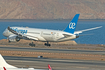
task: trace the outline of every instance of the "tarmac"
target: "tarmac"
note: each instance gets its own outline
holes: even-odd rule
[[[67,53],[80,54],[94,54],[105,55],[105,51],[101,50],[87,50],[73,49],[56,49],[46,48],[42,48],[28,47],[1,47],[0,45],[0,50],[4,50],[13,51],[24,51],[37,52],[43,52],[56,53]],[[64,47],[65,47],[65,46],[64,45]]]
[[[22,57],[8,56],[4,56],[4,57],[8,63],[17,67],[33,68],[40,69],[47,69],[47,65],[50,64],[53,70],[105,70],[105,61],[96,61],[82,60],[75,60],[61,59],[53,59],[49,58],[51,59],[47,58],[41,58],[41,59],[33,57]]]
[[[87,49],[73,49],[75,48],[71,49],[55,48],[55,45],[54,48],[42,47],[44,48],[40,47],[42,48],[34,47],[17,47],[13,45],[11,46],[10,44],[9,46],[5,45],[4,46],[0,46],[0,54],[4,55],[3,56],[9,64],[14,65],[14,66],[22,68],[22,67],[27,68],[45,69],[48,69],[48,66],[46,65],[50,64],[53,70],[105,70],[105,48],[103,47],[98,46],[94,47],[88,46],[90,47],[89,49],[85,48]],[[42,55],[47,57],[40,58],[37,58],[38,55]],[[84,47],[79,45],[80,46],[70,46],[73,47],[81,47],[79,48]],[[62,45],[61,47],[69,47],[66,45]],[[57,45],[59,48],[60,46],[61,45]],[[91,47],[93,49],[90,49]],[[97,48],[99,49],[94,49]],[[9,55],[10,54],[12,55]],[[52,57],[53,56],[55,57]],[[58,57],[60,58],[57,58]],[[97,59],[99,60],[96,60]]]

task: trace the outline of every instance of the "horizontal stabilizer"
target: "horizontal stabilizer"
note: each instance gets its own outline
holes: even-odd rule
[[[75,31],[74,34],[79,34],[83,32],[92,30],[97,29],[103,27],[101,26],[97,27],[92,28],[79,31]]]

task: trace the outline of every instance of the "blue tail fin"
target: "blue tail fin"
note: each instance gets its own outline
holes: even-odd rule
[[[63,31],[68,32],[74,34],[75,29],[77,24],[78,19],[80,14],[76,14],[69,24],[68,25],[66,29]]]

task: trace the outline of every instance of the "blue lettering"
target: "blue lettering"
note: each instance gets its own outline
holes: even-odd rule
[[[20,30],[22,29],[18,30],[16,27],[16,29],[12,28],[10,28],[17,32],[22,34],[26,34],[27,32],[27,30]]]

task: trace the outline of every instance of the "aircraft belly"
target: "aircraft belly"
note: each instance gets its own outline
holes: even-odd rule
[[[42,37],[39,37],[39,41],[46,41],[46,39]]]
[[[54,40],[54,38],[52,37],[44,37],[45,40],[51,42],[55,41]]]
[[[46,39],[46,41],[54,41],[53,38],[49,37],[44,39]]]

